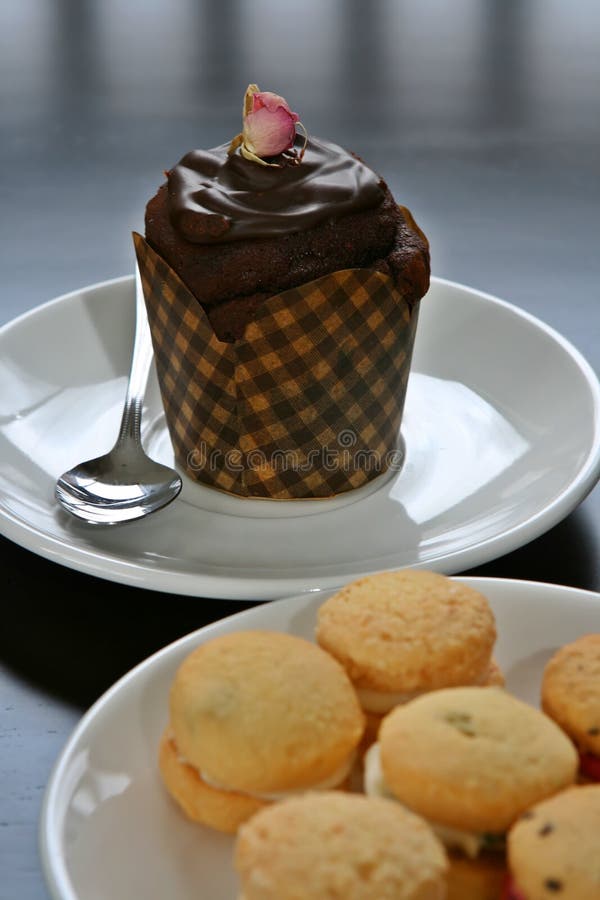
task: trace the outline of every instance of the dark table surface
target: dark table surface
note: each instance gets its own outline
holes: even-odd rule
[[[431,240],[434,273],[509,299],[561,331],[600,371],[600,266],[598,212],[600,208],[600,13],[594,2],[546,0],[458,0],[450,5],[432,0],[305,0],[301,3],[180,0],[4,0],[0,7],[0,155],[2,322],[66,291],[132,271],[130,231],[143,228],[143,208],[167,169],[189,148],[219,145],[238,130],[242,95],[250,80],[286,96],[312,131],[352,148],[386,177],[397,199],[410,207]],[[66,569],[0,538],[3,604],[0,640],[0,899],[37,900],[47,897],[36,848],[36,827],[42,795],[52,764],[79,717],[107,686],[144,656],[182,634],[250,604],[154,593],[103,581]],[[600,493],[596,489],[565,521],[525,547],[475,570],[479,574],[540,580],[600,590]]]

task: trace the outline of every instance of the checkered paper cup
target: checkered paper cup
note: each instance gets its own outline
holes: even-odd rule
[[[193,480],[237,496],[277,499],[326,498],[360,487],[402,461],[399,433],[417,321],[418,303],[409,304],[388,275],[369,269],[343,269],[266,299],[241,338],[233,343],[219,341],[199,302],[170,267],[139,234],[133,233],[153,341],[157,371],[165,412],[178,466]]]

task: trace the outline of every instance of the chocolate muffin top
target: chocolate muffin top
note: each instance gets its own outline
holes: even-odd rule
[[[269,237],[306,230],[329,218],[336,218],[380,205],[385,195],[379,178],[359,159],[332,143],[315,138],[308,141],[301,160],[302,141],[298,137],[295,142],[295,155],[281,154],[277,166],[261,166],[243,157],[240,152],[228,153],[229,145],[225,144],[211,150],[192,150],[168,174],[167,187],[169,218],[173,227],[183,239],[196,243],[226,242]]]
[[[193,150],[167,173],[167,180],[147,205],[145,222],[147,243],[167,262],[202,305],[219,340],[234,341],[243,336],[247,324],[255,318],[257,310],[269,297],[339,270],[370,267],[391,276],[409,304],[418,301],[429,289],[429,244],[407,209],[398,206],[384,181],[355,155],[332,143],[312,137],[304,141],[293,134],[286,149],[273,157],[257,158],[240,139],[207,151]],[[251,85],[245,99],[252,99]],[[296,123],[297,115],[287,112]]]

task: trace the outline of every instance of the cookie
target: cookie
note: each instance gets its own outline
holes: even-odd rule
[[[216,791],[223,803],[234,803],[230,821],[236,821],[240,794],[267,803],[296,790],[333,788],[343,784],[348,777],[364,727],[364,718],[353,688],[341,665],[313,643],[289,635],[265,631],[248,631],[224,635],[201,645],[186,658],[176,673],[170,692],[170,740],[163,744],[161,770],[167,787],[181,806],[192,808],[192,799],[185,800],[186,786],[193,787],[194,818],[220,829],[223,815],[212,816]],[[211,805],[205,811],[202,798],[210,798]],[[245,802],[242,808],[254,810],[257,805]],[[178,775],[174,774],[178,764],[182,768]],[[191,780],[190,768],[197,774]]]
[[[389,800],[332,792],[327,792],[284,801],[258,813],[239,830],[235,854],[235,865],[241,880],[244,900],[322,900],[327,897],[346,900],[443,900],[446,896],[445,878],[447,862],[443,848],[427,825],[420,819]]]
[[[577,755],[572,744],[554,722],[537,710],[497,688],[466,687],[445,689],[427,694],[397,708],[384,719],[379,734],[379,743],[371,748],[366,764],[365,780],[368,793],[388,792],[436,826],[445,835],[449,845],[464,846],[467,853],[474,855],[482,847],[501,846],[503,834],[525,809],[534,803],[573,783],[577,768]],[[377,777],[377,755],[379,751],[381,770]]]
[[[497,661],[493,658],[492,658],[486,674],[486,677],[482,685],[488,687],[505,687],[505,679],[504,674]]]
[[[514,886],[508,896],[524,897],[528,900],[550,900],[555,897],[564,900],[598,900],[600,896],[600,785],[573,787],[532,807],[511,829],[508,836],[508,861]]]
[[[600,757],[600,634],[588,634],[564,646],[555,653],[546,666],[543,677],[541,698],[544,711],[555,720],[577,745],[580,751]]]
[[[359,693],[363,707],[368,713],[381,714],[423,692],[458,685],[483,684],[488,676],[496,633],[494,615],[485,597],[473,588],[433,572],[405,569],[400,571],[382,573],[360,579],[344,587],[319,608],[316,635],[319,644],[342,663]]]
[[[159,749],[159,769],[168,792],[179,805],[189,819],[226,833],[235,833],[241,823],[268,804],[268,801],[240,793],[215,789],[204,781],[197,769],[187,764],[179,755],[171,728],[167,728],[162,736]]]

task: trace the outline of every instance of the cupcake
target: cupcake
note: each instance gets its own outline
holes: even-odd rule
[[[322,900],[326,898],[343,898],[347,900],[444,900],[446,893],[445,878],[447,863],[443,848],[424,821],[386,799],[328,792],[285,801],[259,813],[240,829],[235,849],[235,865],[240,875],[242,888],[240,900]]]
[[[445,845],[475,858],[481,850],[504,850],[506,832],[528,807],[571,785],[576,775],[577,757],[571,743],[553,721],[537,710],[499,689],[468,687],[445,689],[427,694],[397,708],[383,720],[378,742],[369,749],[365,764],[365,786],[368,794],[392,796],[428,821]]]
[[[212,150],[190,152],[167,173],[167,179],[146,207],[145,238],[134,236],[150,323],[163,402],[178,464],[192,479],[237,495],[282,499],[329,497],[359,487],[401,461],[399,431],[420,301],[429,287],[429,244],[407,209],[397,205],[384,181],[355,155],[324,139],[297,135],[298,119],[283,98],[250,85],[246,94],[242,135]]]
[[[587,634],[559,649],[545,667],[542,685],[542,707],[547,714],[555,720],[576,745],[579,752],[581,776],[592,781],[600,782],[600,634]]]
[[[261,808],[281,798],[311,790],[343,788],[348,782],[364,726],[363,717],[353,689],[342,667],[319,647],[297,637],[269,631],[249,631],[229,634],[204,643],[188,656],[177,671],[170,693],[170,723],[162,737],[159,753],[159,767],[167,790],[190,819],[225,832],[235,832],[240,824]]]
[[[405,569],[364,577],[347,585],[319,607],[316,634],[317,642],[343,665],[355,687],[368,722],[367,738],[375,736],[382,718],[395,707],[427,692],[446,687],[466,685],[502,685],[502,674],[491,655],[496,638],[495,619],[487,599],[472,587],[433,572]]]

